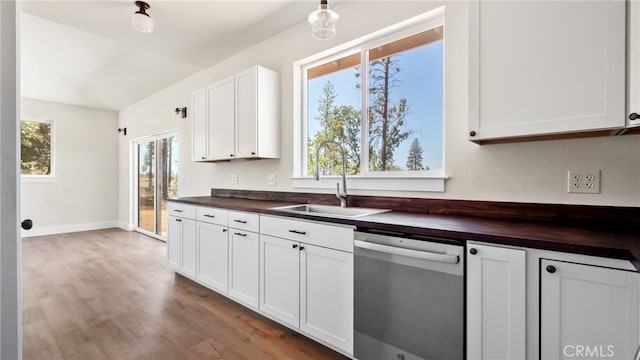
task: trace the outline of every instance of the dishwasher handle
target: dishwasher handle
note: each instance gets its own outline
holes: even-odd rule
[[[458,255],[454,255],[446,254],[422,251],[390,246],[359,240],[354,240],[354,246],[356,247],[389,254],[397,255],[415,258],[431,261],[452,264],[458,264],[460,260]]]

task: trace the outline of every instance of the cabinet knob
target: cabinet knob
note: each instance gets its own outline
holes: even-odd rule
[[[556,267],[552,265],[548,265],[546,268],[546,270],[548,273],[552,273],[552,274],[556,272]]]
[[[180,219],[176,219],[176,222],[182,222],[182,220]]]
[[[472,255],[476,255],[478,253],[477,249],[473,248],[470,248],[469,253]]]
[[[21,225],[22,229],[26,230],[30,230],[33,226],[33,221],[30,219],[25,219],[25,220],[21,222]]]
[[[226,232],[229,230],[226,229],[222,229],[222,232]]]
[[[231,154],[228,156],[233,157],[234,157],[234,154]]]
[[[300,246],[299,250],[301,251],[305,249],[305,247],[304,246]]]
[[[205,157],[203,155],[202,160],[205,160]]]
[[[255,152],[251,152],[251,155],[254,156],[257,154]]]
[[[476,136],[476,132],[475,131],[471,131],[469,134],[469,136],[473,137]]]
[[[640,115],[637,113],[631,113],[629,116],[629,120],[635,120],[640,118]]]
[[[299,246],[297,244],[293,244],[292,247],[294,249],[295,249]]]

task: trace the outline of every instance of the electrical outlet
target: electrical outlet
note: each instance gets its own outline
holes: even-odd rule
[[[236,174],[232,174],[231,177],[231,183],[234,184],[238,184],[238,175]]]
[[[568,193],[579,193],[600,194],[600,170],[568,170]]]
[[[270,186],[275,186],[276,184],[276,175],[274,174],[268,174],[267,177],[267,184]]]

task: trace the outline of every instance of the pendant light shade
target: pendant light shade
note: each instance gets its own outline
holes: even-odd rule
[[[321,0],[319,9],[313,12],[307,17],[312,29],[314,38],[322,40],[327,40],[333,38],[336,33],[335,26],[339,17],[337,13],[329,8],[327,0]]]
[[[154,22],[146,12],[150,8],[149,4],[143,1],[135,1],[135,5],[140,9],[132,15],[132,26],[137,30],[144,33],[149,33],[153,30]]]

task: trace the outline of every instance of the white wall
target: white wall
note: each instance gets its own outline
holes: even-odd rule
[[[120,126],[128,126],[133,138],[175,128],[179,132],[181,172],[179,187],[180,196],[207,195],[211,187],[283,191],[294,191],[289,180],[293,173],[292,154],[293,144],[293,62],[367,34],[441,5],[442,2],[413,1],[361,2],[341,2],[334,7],[340,15],[337,38],[326,42],[313,40],[308,24],[303,22],[137,103],[120,112]],[[467,141],[468,98],[467,3],[462,1],[446,1],[445,96],[445,169],[449,179],[444,193],[378,192],[359,192],[366,194],[457,199],[603,205],[640,206],[640,136],[629,136],[480,146]],[[281,72],[282,156],[281,160],[221,163],[194,163],[190,161],[189,121],[174,119],[172,111],[176,106],[190,105],[190,93],[197,88],[255,64],[259,64]],[[596,195],[566,193],[567,169],[602,169],[601,194]],[[129,221],[130,158],[128,139],[120,139],[120,221]],[[267,186],[266,177],[270,173],[277,174],[277,186]],[[239,174],[239,185],[231,184],[230,174]]]
[[[34,223],[33,230],[23,233],[27,236],[109,227],[116,226],[118,215],[117,205],[118,197],[118,136],[118,116],[116,112],[23,98],[21,105],[21,115],[24,117],[54,120],[54,132],[55,182],[30,182],[23,180],[21,186],[22,217],[32,219]]]

